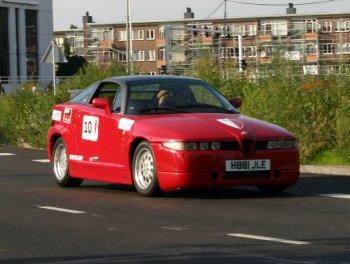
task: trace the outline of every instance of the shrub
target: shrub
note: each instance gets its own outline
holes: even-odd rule
[[[197,67],[194,72],[196,77],[206,79],[223,94],[228,97],[241,96],[243,100],[242,113],[279,125],[287,129],[297,136],[301,153],[301,161],[306,164],[318,153],[324,150],[337,148],[337,151],[345,156],[349,153],[349,107],[349,98],[350,76],[329,76],[325,78],[321,76],[305,76],[299,72],[296,64],[284,60],[278,59],[266,67],[260,67],[258,74],[247,70],[243,77],[237,71],[229,76],[222,75],[225,69],[218,70],[219,64],[210,63],[206,70],[203,62],[196,64]],[[218,81],[220,75],[222,80]]]
[[[35,148],[43,148],[46,146],[47,134],[51,121],[51,111],[52,107],[55,103],[51,95],[37,91],[33,93],[31,89],[32,85],[28,84],[21,89],[14,93],[1,98],[1,128],[3,140],[13,145],[28,145]]]

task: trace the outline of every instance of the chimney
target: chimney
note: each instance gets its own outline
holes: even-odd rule
[[[289,7],[286,9],[286,13],[289,14],[296,14],[296,8],[293,7],[293,3],[289,3]]]
[[[87,16],[83,16],[83,24],[89,23],[93,23],[93,19],[92,16],[89,16],[89,12],[87,10],[86,15]]]
[[[194,18],[194,12],[191,11],[191,8],[187,7],[187,10],[185,14],[184,12],[184,19],[190,19]]]

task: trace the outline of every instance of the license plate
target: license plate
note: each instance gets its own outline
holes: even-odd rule
[[[226,163],[226,171],[230,172],[231,171],[255,171],[270,170],[270,160],[268,159],[261,159],[257,160],[227,160]]]

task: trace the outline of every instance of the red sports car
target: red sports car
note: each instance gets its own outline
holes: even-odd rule
[[[48,155],[53,164],[54,176],[57,184],[63,187],[70,186],[78,186],[86,179],[133,185],[140,194],[150,196],[163,192],[192,188],[230,186],[257,186],[264,192],[278,192],[295,183],[299,177],[299,151],[296,145],[296,138],[284,128],[240,114],[236,108],[240,106],[240,101],[237,97],[229,101],[205,81],[193,78],[174,76],[129,76],[107,78],[90,86],[67,102],[55,106],[52,115],[53,124],[49,132],[48,143]]]

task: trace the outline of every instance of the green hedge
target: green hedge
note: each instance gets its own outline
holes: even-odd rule
[[[52,106],[56,103],[52,95],[38,91],[33,93],[31,88],[33,84],[28,84],[22,89],[18,90],[16,93],[0,97],[0,135],[1,141],[13,145],[21,146],[23,145],[38,148],[42,148],[46,145],[47,137],[47,133],[51,123]]]

